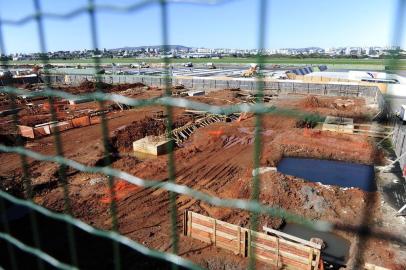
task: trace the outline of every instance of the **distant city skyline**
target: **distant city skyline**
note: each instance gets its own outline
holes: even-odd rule
[[[279,56],[307,56],[340,57],[381,58],[393,57],[394,51],[400,49],[398,46],[394,47],[358,47],[322,48],[317,47],[299,48],[261,49],[263,50],[255,49],[209,48],[193,48],[180,45],[166,45],[165,47],[161,46],[151,46],[127,47],[110,49],[86,50],[62,51],[47,52],[45,56],[49,59],[58,59],[62,60],[75,59],[104,58],[198,58],[209,58],[218,59],[222,57],[245,57],[254,56],[261,52],[264,55],[271,56],[275,55]],[[17,53],[7,55],[5,59],[17,61],[36,60],[42,60],[45,54],[39,53]],[[398,57],[404,59],[406,56],[406,51],[401,50],[396,53]]]
[[[392,34],[398,0],[372,0],[368,1],[336,0],[325,1],[315,0],[292,0],[290,1],[269,1],[267,13],[266,38],[265,48],[272,49],[318,47],[322,48],[343,47],[382,47],[395,45],[406,48],[406,35],[403,34],[405,27],[405,16],[396,25],[399,33],[404,35],[395,39]],[[259,1],[247,0],[234,0],[218,5],[200,5],[180,3],[168,5],[168,16],[169,44],[181,44],[195,48],[220,48],[253,49],[258,48],[258,21]],[[97,12],[96,18],[99,41],[99,48],[111,49],[129,46],[143,46],[150,44],[162,44],[160,5],[154,4],[132,13],[117,13],[105,11]],[[44,19],[45,40],[47,45],[46,51],[72,50],[92,49],[92,43],[89,15],[86,12],[69,20]],[[2,25],[6,53],[32,53],[40,51],[36,21],[34,20],[20,26]],[[10,19],[15,20],[34,13],[33,1],[29,0],[10,1],[0,0],[0,15],[2,20]],[[65,13],[87,5],[87,0],[41,0],[42,12]],[[95,0],[96,4],[108,4],[122,6],[140,2],[136,0],[118,0],[113,2],[106,0]]]
[[[328,47],[324,48],[319,46],[299,47],[274,48],[265,48],[262,50],[267,51],[294,50],[300,51],[303,50],[307,50],[311,49],[328,51],[331,50],[359,49],[384,49],[382,50],[399,49],[405,52],[406,48],[401,47],[397,46],[386,45],[388,46],[342,46]],[[230,48],[222,47],[224,48],[195,47],[179,44],[168,44],[168,45],[172,51],[171,47],[180,47],[185,49],[198,50],[215,50],[248,51],[258,51],[258,48],[249,48],[245,49],[241,48]],[[99,50],[131,50],[145,48],[152,48],[161,49],[165,46],[161,45],[140,45],[138,46],[126,46],[118,48],[96,48]],[[47,52],[68,51],[91,51],[95,48],[82,48],[84,49],[66,50],[56,50],[52,51],[48,50]],[[25,54],[29,54],[42,53],[38,51],[39,52],[20,52],[8,53],[8,55]]]

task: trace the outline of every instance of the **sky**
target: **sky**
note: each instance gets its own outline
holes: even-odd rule
[[[403,16],[402,22],[395,21],[398,1],[406,1],[400,0],[268,0],[265,12],[267,17],[265,27],[265,48],[299,48],[315,46],[323,48],[353,46],[372,46],[399,45],[406,48],[406,16]],[[258,0],[231,0],[215,5],[182,3],[168,3],[168,14],[169,44],[183,45],[192,47],[253,49],[259,47],[259,17],[260,5]],[[96,22],[98,47],[108,49],[129,46],[162,45],[161,9],[159,4],[152,3],[140,9],[129,13],[117,13],[107,9],[96,13]],[[83,13],[67,20],[45,18],[44,25],[46,51],[88,49],[93,48],[89,13]],[[3,39],[6,53],[40,52],[37,22],[32,20],[19,26],[2,24]],[[17,20],[35,12],[33,0],[0,0],[0,20]],[[86,5],[88,0],[39,0],[43,12],[65,13]],[[123,6],[139,2],[142,0],[94,0],[96,4],[106,4]],[[398,30],[401,38],[394,39],[393,25],[398,27],[403,24],[403,30]],[[402,12],[406,13],[406,6]]]

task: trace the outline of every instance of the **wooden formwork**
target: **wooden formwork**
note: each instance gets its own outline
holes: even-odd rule
[[[212,243],[217,246],[231,251],[237,255],[241,255],[244,257],[248,256],[248,244],[247,246],[248,235],[247,231],[238,226],[218,220],[186,210],[184,213],[184,235],[200,240],[207,243]]]
[[[270,265],[280,268],[296,270],[302,269],[311,270],[318,269],[320,261],[320,248],[303,244],[306,240],[302,239],[298,242],[276,236],[268,235],[264,233],[257,232],[235,225],[186,210],[184,213],[183,229],[184,235],[194,238],[207,243],[211,243],[218,247],[231,251],[235,254],[245,257],[255,255],[256,259]],[[291,239],[297,238],[292,235]]]
[[[189,138],[195,130],[201,127],[204,127],[213,123],[218,122],[223,122],[227,121],[225,116],[217,115],[209,115],[204,117],[197,120],[193,123],[177,128],[172,131],[173,137],[177,145],[179,145],[185,140]]]

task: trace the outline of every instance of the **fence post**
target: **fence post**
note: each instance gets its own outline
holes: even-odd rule
[[[251,234],[251,230],[248,230],[248,238],[247,242],[248,250],[248,257],[251,257],[252,255],[252,251],[251,240],[252,242]]]
[[[184,210],[183,223],[183,235],[186,236],[188,235],[188,210]]]
[[[216,247],[216,219],[213,219],[213,242]]]
[[[192,235],[192,212],[190,211],[188,211],[188,235],[190,238]]]
[[[276,260],[277,258],[276,263],[276,268],[279,269],[279,239],[280,238],[276,237],[276,258],[277,256]]]
[[[309,255],[309,259],[308,264],[309,262],[308,270],[312,270],[313,253],[313,248],[310,248]]]
[[[238,255],[241,254],[241,227],[239,226],[237,230],[237,239],[238,243],[237,244],[238,250],[236,254]]]
[[[321,251],[319,250],[316,251],[316,255],[315,264],[316,262],[314,269],[315,270],[319,269],[320,259]]]
[[[242,240],[243,244],[242,249],[243,247],[242,253],[243,257],[247,257],[248,253],[247,255],[248,246],[247,241],[248,243],[247,238],[248,238],[247,235],[248,234],[247,230],[243,230],[243,238]]]

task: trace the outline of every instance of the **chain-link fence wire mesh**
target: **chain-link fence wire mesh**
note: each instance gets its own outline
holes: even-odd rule
[[[363,226],[350,226],[309,219],[289,212],[282,208],[264,205],[259,202],[260,181],[258,172],[253,175],[251,200],[223,199],[176,183],[175,172],[174,146],[172,142],[168,146],[168,181],[163,182],[143,179],[122,171],[111,168],[107,120],[106,115],[102,112],[100,125],[104,149],[104,167],[91,167],[63,157],[63,146],[58,128],[54,131],[55,155],[45,155],[25,149],[22,140],[17,140],[17,146],[7,146],[0,143],[0,151],[19,154],[22,168],[25,200],[14,197],[4,191],[0,191],[0,211],[5,214],[5,201],[30,208],[30,224],[33,240],[32,247],[11,236],[6,216],[1,214],[5,232],[0,232],[0,238],[7,242],[7,249],[12,269],[18,269],[18,263],[15,256],[16,247],[37,257],[37,269],[44,269],[46,263],[60,269],[76,269],[80,263],[77,254],[78,247],[73,234],[73,228],[78,228],[89,233],[112,240],[114,269],[122,269],[119,244],[124,245],[139,253],[171,263],[175,269],[178,266],[194,269],[200,269],[197,265],[177,255],[178,249],[176,195],[183,194],[216,206],[251,211],[250,228],[255,231],[258,227],[258,215],[262,214],[281,218],[321,231],[339,230],[359,234],[355,251],[357,260],[353,269],[360,269],[365,248],[365,240],[370,237],[384,239],[403,245],[406,244],[405,236],[375,231],[369,227],[369,210],[374,207],[375,201],[372,196],[367,197],[366,206],[361,214]],[[54,103],[56,98],[74,99],[79,97],[97,100],[103,109],[105,101],[112,101],[135,107],[158,105],[165,106],[167,117],[167,129],[168,139],[172,139],[172,107],[180,107],[206,111],[210,113],[227,115],[236,112],[253,112],[255,116],[255,127],[253,160],[254,168],[259,168],[261,155],[261,139],[262,115],[269,113],[296,115],[303,115],[303,112],[263,106],[263,87],[261,74],[257,77],[256,104],[251,105],[243,104],[227,106],[214,106],[179,98],[172,98],[169,71],[170,60],[164,57],[165,71],[165,95],[160,98],[145,100],[138,100],[114,94],[105,93],[99,85],[101,81],[99,72],[101,64],[99,58],[94,58],[96,86],[97,92],[79,95],[75,95],[53,89],[49,80],[47,67],[48,61],[45,55],[47,48],[45,40],[46,33],[43,24],[43,19],[69,19],[88,13],[93,49],[98,49],[98,33],[96,15],[98,11],[111,12],[132,13],[150,5],[157,5],[161,12],[162,44],[168,44],[168,18],[167,14],[168,4],[177,3],[210,4],[224,4],[231,1],[188,0],[168,1],[163,0],[139,1],[127,6],[112,5],[99,5],[90,0],[83,7],[64,13],[43,13],[40,0],[34,0],[35,13],[19,19],[0,19],[0,51],[6,55],[5,40],[2,29],[6,25],[21,26],[33,21],[37,26],[40,47],[43,57],[45,90],[40,93],[23,90],[12,87],[2,87],[0,92],[10,95],[13,109],[17,108],[16,97],[21,94],[28,97],[47,96],[50,104],[51,119],[55,122],[57,118]],[[111,231],[102,231],[88,225],[72,217],[71,202],[66,172],[67,168],[73,168],[79,171],[91,173],[100,173],[108,176],[110,197],[115,198],[114,182],[117,177],[137,186],[168,190],[171,226],[170,230],[172,253],[167,253],[150,249],[117,233],[117,211],[114,199],[110,199]],[[63,189],[64,205],[64,214],[54,213],[32,202],[32,187],[27,158],[59,164],[58,180]],[[50,256],[41,249],[37,218],[38,214],[62,221],[67,225],[66,235],[69,247],[70,262],[62,262]],[[273,1],[259,0],[258,21],[258,49],[257,62],[261,71],[264,63],[263,50],[265,46],[267,24],[266,22],[268,6]],[[405,0],[397,1],[396,14],[393,26],[393,44],[398,45],[402,39],[405,5]],[[395,70],[398,65],[397,56],[387,63],[390,70]],[[255,254],[249,254],[249,268],[255,268]],[[18,114],[14,114],[13,120],[16,131],[19,123]],[[1,62],[7,70],[8,62],[5,57]],[[162,50],[167,51],[167,45],[163,45]]]

